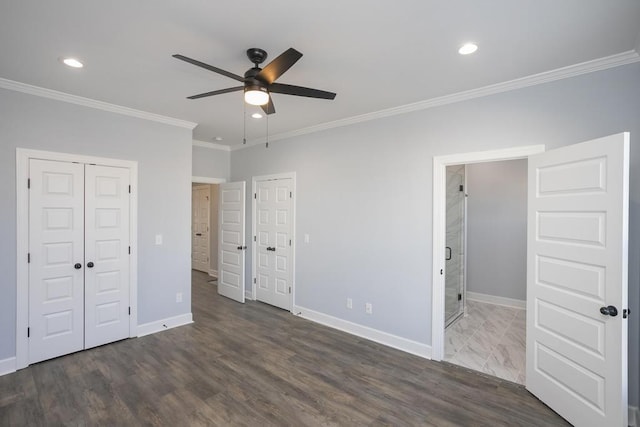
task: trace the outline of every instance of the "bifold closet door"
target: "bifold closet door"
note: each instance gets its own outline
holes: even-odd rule
[[[130,224],[129,211],[129,188],[130,180],[129,169],[92,165],[85,165],[85,348],[90,348],[129,337],[129,230]]]
[[[84,164],[31,159],[29,164],[30,172],[29,209],[29,251],[30,255],[29,274],[29,364],[81,350],[84,346],[84,216]]]

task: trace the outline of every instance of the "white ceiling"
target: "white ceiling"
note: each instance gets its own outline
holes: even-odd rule
[[[273,97],[277,113],[269,118],[269,134],[277,134],[502,82],[636,49],[640,39],[640,1],[634,0],[405,0],[387,1],[375,0],[271,1],[139,0],[134,1],[62,0],[3,0],[0,4],[0,77],[197,123],[193,138],[208,142],[221,135],[221,144],[240,145],[243,137],[243,104],[241,91],[197,100],[186,100],[185,96],[239,85],[235,81],[170,57],[177,52],[240,75],[252,66],[245,55],[246,48],[259,47],[269,52],[269,61],[291,46],[302,52],[305,56],[277,81],[337,92],[334,102],[276,94]],[[266,120],[247,119],[248,140],[265,136]],[[84,61],[86,67],[78,71],[62,65],[57,58],[72,55]],[[460,56],[456,49],[466,41],[476,41],[480,50],[471,56]]]

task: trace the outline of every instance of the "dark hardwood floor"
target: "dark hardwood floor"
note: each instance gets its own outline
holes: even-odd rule
[[[562,419],[531,395],[521,386],[446,363],[433,362],[310,322],[264,304],[250,301],[242,305],[218,296],[215,285],[207,283],[208,275],[193,272],[193,310],[195,323],[145,337],[127,340],[36,364],[12,374],[0,377],[0,426],[77,425],[130,426],[145,425],[172,426],[212,425],[234,426],[238,425],[347,426],[378,425],[409,426],[549,426],[568,425]]]

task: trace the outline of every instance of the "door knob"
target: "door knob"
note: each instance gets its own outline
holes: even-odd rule
[[[194,235],[198,236],[202,236],[202,234],[201,233],[197,233]]]
[[[92,268],[94,267],[94,263],[92,262],[88,262],[87,265],[88,268]]]
[[[82,267],[80,263],[76,263],[74,266],[75,269],[80,269]]]
[[[612,317],[613,317],[617,316],[618,312],[616,307],[611,305],[609,306],[600,308],[600,313],[604,315],[608,315]]]
[[[269,251],[274,251],[275,253],[276,249],[275,247],[267,247],[266,250]]]

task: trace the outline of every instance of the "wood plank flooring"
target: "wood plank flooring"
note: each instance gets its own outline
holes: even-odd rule
[[[250,301],[242,305],[218,296],[215,285],[209,284],[205,273],[193,272],[193,310],[195,323],[145,337],[127,340],[36,364],[12,374],[0,377],[0,426],[40,425],[167,426],[379,426],[561,426],[569,425],[519,385],[443,362],[433,362],[414,356],[310,322],[264,304]]]

